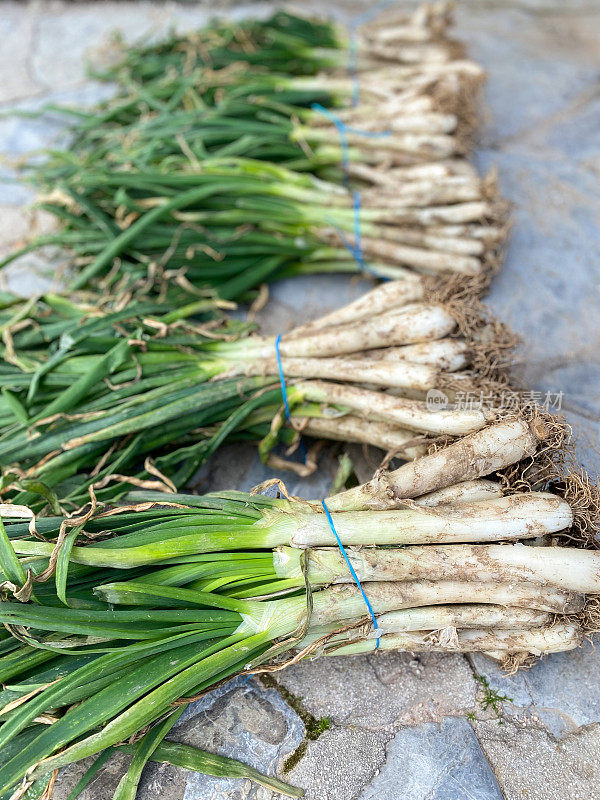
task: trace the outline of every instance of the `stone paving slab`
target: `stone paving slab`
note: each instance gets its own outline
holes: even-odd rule
[[[598,652],[590,646],[576,652],[553,655],[528,670],[506,678],[491,660],[479,657],[384,654],[301,664],[278,676],[282,694],[256,680],[231,682],[189,708],[173,736],[250,762],[304,787],[310,800],[398,799],[427,800],[593,800],[600,795],[600,668]],[[599,438],[600,392],[600,236],[600,140],[597,133],[600,120],[600,2],[525,0],[508,3],[459,2],[457,34],[489,72],[483,130],[476,158],[481,169],[498,168],[503,193],[515,203],[514,225],[505,268],[492,287],[489,304],[525,338],[514,370],[525,386],[540,392],[563,393],[562,406],[580,438],[579,456],[592,474],[600,472]],[[0,108],[36,109],[48,102],[92,103],[111,90],[85,77],[85,59],[109,51],[111,31],[120,28],[126,40],[159,35],[173,25],[184,31],[202,24],[217,10],[232,16],[270,13],[271,3],[84,2],[4,0],[0,5]],[[335,275],[280,282],[261,321],[266,332],[283,332],[294,323],[354,299],[369,288],[369,282]],[[271,792],[248,782],[216,780],[160,764],[145,769],[139,797],[173,800],[275,799]],[[197,475],[198,489],[251,488],[269,475],[253,450],[227,446]],[[28,187],[3,181],[11,166],[0,163],[0,249],[49,224],[45,216],[24,210],[33,197]],[[51,115],[42,120],[0,117],[0,152],[13,158],[61,139],[61,125]],[[11,287],[26,294],[50,286],[57,253],[29,256],[9,271]],[[326,495],[337,467],[337,448],[325,452],[320,470],[308,479],[287,478],[288,490],[303,497]],[[125,759],[113,759],[84,792],[85,800],[111,798]],[[287,756],[298,752],[309,716],[329,719],[329,729],[303,746],[306,752],[289,774],[284,772]],[[482,709],[483,690],[474,675],[484,676],[492,689],[513,699],[500,704],[501,719]],[[328,10],[343,22],[366,8],[361,0],[335,0]],[[81,764],[64,771],[54,794],[63,800],[84,769]],[[301,4],[304,12],[323,8],[313,0]]]
[[[558,742],[542,727],[534,725],[525,725],[506,720],[501,726],[495,721],[475,722],[475,732],[498,781],[505,798],[524,800],[550,799],[593,800],[599,796],[600,778],[600,731],[598,726],[580,728],[576,733]],[[455,800],[464,800],[459,794]]]
[[[472,727],[464,717],[446,717],[440,725],[433,723],[402,729],[387,746],[386,762],[377,775],[359,796],[361,800],[456,800],[460,798],[476,798],[480,800],[502,800],[503,796],[490,766],[481,756],[481,748]]]
[[[504,269],[493,284],[488,300],[496,313],[524,338],[516,373],[526,387],[543,392],[563,392],[562,407],[580,437],[579,458],[591,474],[598,475],[600,464],[600,385],[599,339],[600,335],[600,252],[598,246],[598,224],[600,220],[600,140],[597,135],[600,110],[597,64],[600,53],[600,3],[558,7],[546,2],[512,7],[472,4],[459,6],[458,23],[459,34],[469,45],[469,53],[488,69],[484,126],[476,160],[483,169],[498,167],[501,190],[514,204],[514,227]]]
[[[538,662],[529,670],[522,670],[511,676],[506,676],[492,660],[480,654],[474,654],[471,658],[478,673],[486,677],[492,689],[511,698],[511,703],[504,703],[504,712],[510,715],[521,715],[524,711],[543,720],[548,730],[557,738],[562,738],[582,726],[600,723],[600,654],[597,647],[587,641],[580,649],[566,653],[559,653]]]
[[[316,717],[328,716],[335,724],[378,730],[392,731],[403,725],[442,720],[445,715],[465,713],[475,705],[476,685],[471,668],[463,655],[421,654],[417,657],[410,654],[382,653],[349,659],[343,657],[320,659],[286,669],[280,676],[280,683],[289,691],[302,698],[304,707]]]
[[[324,800],[331,798],[337,800],[353,800],[359,795],[361,788],[369,785],[386,763],[386,744],[388,737],[382,734],[356,727],[343,727],[335,726],[326,731],[317,741],[310,742],[306,753],[298,765],[289,774],[289,780],[305,789],[307,800]]]

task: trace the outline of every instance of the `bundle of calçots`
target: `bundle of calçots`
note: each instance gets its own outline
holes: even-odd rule
[[[62,233],[48,236],[26,249],[43,244],[62,244],[72,251],[80,268],[71,285],[77,290],[101,276],[103,289],[115,293],[147,290],[158,279],[182,275],[195,286],[215,285],[221,297],[232,299],[247,295],[247,290],[273,278],[315,272],[363,272],[384,278],[401,278],[411,271],[455,274],[466,284],[482,282],[505,233],[498,217],[494,184],[468,174],[454,175],[452,165],[440,165],[441,176],[420,178],[414,171],[402,189],[384,182],[361,193],[361,212],[355,211],[351,191],[274,164],[233,157],[206,160],[197,166],[169,163],[169,170],[148,168],[143,174],[118,170],[103,172],[86,167],[77,171],[68,194],[53,194],[68,222]],[[91,222],[81,210],[85,201],[124,219],[102,226]],[[362,264],[349,252],[346,239],[353,240],[357,213],[360,217]],[[70,184],[68,174],[51,174],[51,183]],[[405,172],[393,173],[392,180],[404,181]],[[18,251],[4,260],[4,265],[19,255]]]
[[[133,748],[135,767],[125,780],[134,794],[141,769],[191,698],[232,675],[257,671],[308,656],[395,649],[415,651],[480,651],[510,663],[578,646],[596,614],[592,597],[599,592],[599,553],[565,545],[581,539],[577,482],[564,484],[562,495],[546,491],[513,491],[505,469],[521,470],[518,486],[536,458],[545,459],[548,433],[539,417],[499,422],[358,488],[326,499],[336,531],[368,597],[378,624],[374,627],[320,503],[225,492],[202,496],[133,492],[129,505],[75,518],[30,518],[23,507],[4,508],[13,519],[2,534],[3,589],[7,600],[0,605],[0,618],[9,632],[1,642],[0,679],[9,683],[0,737],[6,757],[0,768],[0,793],[38,781],[42,787],[57,768],[117,746],[153,726]]]
[[[107,310],[53,296],[17,304],[3,311],[3,387],[0,402],[0,463],[3,473],[0,496],[39,510],[48,503],[57,511],[61,503],[71,511],[89,500],[88,488],[93,485],[100,500],[113,501],[134,486],[172,491],[184,487],[208,456],[228,437],[261,440],[261,456],[277,467],[288,463],[270,452],[278,441],[293,443],[300,431],[319,438],[368,443],[407,459],[426,452],[429,438],[459,436],[484,427],[496,414],[488,408],[431,410],[425,398],[430,389],[479,393],[502,380],[501,360],[507,361],[511,337],[496,324],[457,303],[428,302],[426,282],[415,278],[380,286],[348,306],[281,337],[279,349],[292,428],[286,424],[274,337],[250,336],[251,326],[222,318],[197,322],[188,318],[210,302],[202,299],[174,311],[158,303],[133,303],[123,310]],[[306,474],[312,466],[299,464],[295,468]]]
[[[348,37],[334,25],[278,12],[268,20],[213,25],[197,34],[129,50],[119,63],[99,76],[117,84],[116,97],[90,111],[72,111],[71,146],[28,166],[43,208],[57,216],[61,231],[29,243],[2,262],[47,243],[65,247],[75,256],[72,287],[102,289],[100,296],[47,296],[26,302],[3,297],[0,417],[0,683],[0,800],[49,797],[58,768],[97,754],[78,790],[115,750],[134,755],[114,798],[133,800],[144,764],[154,759],[213,774],[251,777],[273,790],[297,796],[302,792],[237,763],[165,739],[190,700],[235,675],[275,669],[305,658],[391,650],[486,653],[512,668],[543,654],[575,648],[597,624],[600,554],[584,547],[596,541],[596,500],[586,479],[561,470],[566,434],[563,424],[538,409],[497,405],[514,338],[474,302],[496,266],[506,230],[506,212],[492,176],[482,180],[465,159],[474,123],[474,98],[484,74],[447,35],[448,4],[439,3],[405,16],[393,11]],[[381,467],[370,481],[312,503],[230,491],[201,496],[177,493],[225,439],[257,440],[265,462],[307,474],[315,464],[286,461],[272,451],[277,444],[297,446],[300,435],[375,445],[405,462],[391,471]],[[255,336],[252,325],[228,319],[221,312],[272,278],[315,272],[361,272],[392,279],[344,308],[275,337]]]
[[[99,286],[113,293],[156,290],[156,277],[183,275],[196,286],[213,285],[224,298],[244,297],[262,282],[298,273],[363,271],[382,277],[402,278],[407,269],[431,274],[448,273],[480,292],[490,275],[505,237],[506,211],[492,179],[482,180],[462,157],[473,117],[470,99],[482,77],[480,67],[461,58],[456,44],[445,39],[446,9],[391,20],[366,28],[359,59],[360,104],[350,107],[354,81],[335,71],[315,74],[327,61],[338,63],[347,56],[335,28],[279,14],[266,22],[207,30],[187,40],[133,52],[106,76],[121,83],[119,96],[93,112],[75,111],[71,146],[31,165],[30,177],[41,191],[40,207],[58,216],[60,232],[40,237],[7,257],[2,264],[44,244],[61,245],[72,253],[76,268],[71,287]],[[288,47],[287,75],[278,75],[252,63],[268,64]],[[342,161],[347,162],[344,172],[360,189],[360,209],[342,177]],[[339,107],[335,126],[314,104]],[[340,124],[347,148],[340,149]]]

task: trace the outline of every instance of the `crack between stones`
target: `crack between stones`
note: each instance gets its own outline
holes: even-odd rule
[[[375,767],[368,781],[349,798],[349,800],[357,800],[370,785],[380,772],[382,768],[387,762],[389,745],[396,735],[397,731],[387,737],[384,735],[381,736],[384,747],[384,755],[379,765]],[[351,732],[360,726],[335,725],[334,728],[345,730]],[[362,730],[372,733],[375,733],[369,729],[360,728]]]

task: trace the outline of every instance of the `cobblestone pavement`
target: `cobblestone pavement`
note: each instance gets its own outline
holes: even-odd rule
[[[280,673],[276,684],[235,680],[190,707],[174,732],[176,738],[246,760],[304,787],[309,800],[555,800],[593,800],[600,797],[600,656],[590,644],[579,651],[551,656],[531,669],[507,678],[484,656],[387,654],[307,663]],[[506,265],[491,290],[490,301],[497,314],[524,337],[516,372],[528,389],[563,394],[563,408],[579,437],[579,457],[590,472],[599,474],[600,324],[599,316],[600,223],[600,2],[548,4],[533,0],[519,3],[459,2],[457,35],[469,43],[471,54],[489,69],[484,127],[476,157],[482,168],[498,167],[503,191],[515,204],[515,223]],[[135,2],[4,2],[0,5],[0,108],[35,108],[48,101],[91,102],[108,91],[85,79],[84,59],[105,47],[111,30],[119,28],[128,39],[160,33],[173,24],[185,31],[209,18],[209,5]],[[276,285],[264,327],[277,332],[360,294],[369,284],[338,277],[319,277]],[[268,800],[276,796],[247,782],[218,780],[156,764],[146,769],[140,797],[174,800]],[[199,488],[248,488],[264,479],[265,470],[252,450],[226,447],[199,477]],[[4,246],[49,222],[23,208],[32,199],[28,189],[5,181],[0,187],[0,243]],[[12,157],[44,145],[61,134],[56,120],[0,119],[0,150]],[[26,292],[51,284],[47,259],[28,257],[9,271],[9,285]],[[329,452],[319,472],[303,483],[290,479],[290,491],[307,496],[325,494],[335,470],[335,453]],[[110,798],[122,764],[115,759],[84,792],[86,800]],[[501,719],[482,708],[482,675],[492,689],[509,698],[500,704]],[[56,797],[63,800],[82,770],[68,768],[58,782]],[[335,0],[331,10],[343,19],[365,8],[365,4]],[[271,4],[227,5],[227,14],[268,13]],[[302,4],[303,10],[318,9],[316,1]]]

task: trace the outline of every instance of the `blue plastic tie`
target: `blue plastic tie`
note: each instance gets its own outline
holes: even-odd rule
[[[358,239],[358,247],[349,240],[342,229],[337,225],[335,221],[328,217],[324,217],[325,221],[329,223],[337,232],[341,240],[343,245],[350,253],[357,263],[361,271],[383,279],[378,273],[365,263],[364,258],[360,244],[360,229]],[[360,223],[355,216],[354,222],[355,226],[355,236],[356,234],[356,228]]]
[[[381,138],[388,137],[393,134],[391,130],[375,131],[365,130],[346,125],[338,115],[316,102],[311,104],[311,109],[316,111],[322,114],[335,124],[338,129],[342,131],[352,133],[370,138]]]
[[[280,342],[283,334],[279,334],[276,338],[275,343],[275,349],[277,362],[282,395],[284,403],[285,411],[288,422],[292,421],[291,420],[290,408],[287,394],[287,390],[285,378],[283,370],[280,349]]]
[[[282,334],[280,334],[276,337],[275,344],[275,350],[282,396],[287,420],[291,423],[291,415],[287,391],[286,381],[285,379],[280,351],[280,343]],[[306,449],[301,439],[299,445],[299,450],[302,457],[303,463],[306,463]]]
[[[390,136],[392,132],[390,130],[382,131],[368,131],[356,128],[346,125],[340,117],[317,102],[311,105],[312,109],[323,115],[335,125],[339,132],[342,151],[342,164],[346,182],[349,165],[349,149],[347,137],[347,133],[352,133],[369,138],[384,138]]]
[[[354,244],[347,238],[343,230],[339,227],[335,221],[328,217],[324,217],[326,221],[333,226],[340,237],[342,243],[350,253],[357,263],[361,272],[367,273],[377,276],[377,272],[373,270],[365,263],[361,240],[360,211],[361,204],[359,191],[353,191],[353,198],[354,224]]]
[[[347,134],[349,132],[372,138],[379,138],[391,135],[391,131],[378,132],[374,131],[364,131],[347,125],[334,113],[317,103],[313,103],[311,107],[334,123],[339,133],[342,152],[342,164],[345,184],[348,185],[349,153]],[[361,204],[359,191],[354,190],[353,195],[354,227],[354,244],[350,243],[344,234],[335,222],[331,223],[336,229],[344,245],[352,255],[362,272],[372,272],[365,264],[361,243],[360,210]]]
[[[347,134],[348,128],[338,116],[318,103],[313,103],[311,108],[324,116],[337,127],[340,138],[340,142],[342,153],[342,163],[344,182],[346,185],[348,182],[349,154],[349,148],[347,138]]]
[[[354,256],[361,269],[364,271],[365,267],[361,239],[360,214],[360,194],[356,189],[353,193],[354,228],[354,235],[355,239],[354,246]]]
[[[352,577],[361,593],[370,615],[372,619],[375,631],[379,630],[376,617],[370,602],[349,559],[345,549],[338,535],[330,512],[324,500],[321,502],[331,529],[341,552],[349,568]],[[376,634],[376,649],[379,648],[380,633]]]

